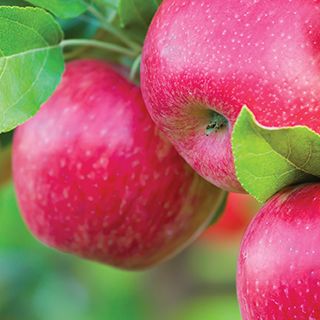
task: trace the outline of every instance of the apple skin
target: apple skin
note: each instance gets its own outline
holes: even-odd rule
[[[150,26],[144,46],[141,67],[142,91],[146,105],[154,121],[174,145],[178,151],[197,172],[209,181],[225,190],[244,192],[236,178],[230,140],[234,124],[243,106],[247,105],[262,125],[276,127],[306,125],[320,133],[320,71],[320,5],[319,1],[301,0],[250,1],[238,0],[202,0],[196,1],[174,0],[164,0]],[[210,134],[207,129],[213,124],[218,125]]]
[[[220,242],[224,243],[229,242],[233,243],[235,242],[239,242],[240,237],[243,235],[253,216],[257,213],[259,207],[257,202],[250,196],[246,194],[233,193],[229,193],[225,209],[218,221],[207,229],[202,236],[202,239],[205,241],[216,242],[214,243]]]
[[[320,319],[320,252],[319,248],[320,238],[320,184],[308,184],[295,187],[291,187],[277,194],[266,203],[250,225],[243,239],[238,263],[237,286],[238,294],[243,320],[254,320],[258,319],[269,320],[286,320],[290,319],[305,320],[313,320]]]
[[[126,269],[143,269],[164,260],[182,248],[205,228],[223,197],[223,192],[212,186],[191,169],[156,128],[145,107],[141,94],[140,88],[130,83],[110,66],[101,61],[79,60],[68,64],[61,84],[54,94],[35,117],[17,129],[14,138],[13,166],[15,187],[23,218],[34,235],[49,246],[90,259]]]

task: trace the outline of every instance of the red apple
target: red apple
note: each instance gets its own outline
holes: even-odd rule
[[[55,93],[36,116],[17,130],[14,139],[14,154],[13,165],[16,190],[23,218],[34,235],[48,245],[83,257],[128,269],[136,269],[148,267],[174,254],[201,232],[211,218],[222,197],[222,192],[198,176],[183,160],[168,141],[159,133],[145,108],[140,90],[103,62],[85,60],[69,63],[61,84]]]
[[[320,5],[319,1],[305,0],[277,0],[273,1],[253,0],[248,1],[230,0],[164,0],[151,25],[145,42],[141,67],[142,91],[148,109],[153,119],[192,167],[210,182],[230,191],[243,191],[236,178],[230,140],[233,127],[241,108],[246,105],[251,109],[259,122],[264,125],[276,127],[300,125],[306,125],[319,133],[320,129]]]
[[[276,195],[266,203],[247,230],[242,243],[238,265],[237,287],[243,320],[294,320],[320,320],[320,188],[320,184],[309,184],[289,188]]]
[[[254,215],[258,210],[258,205],[256,201],[250,196],[245,194],[233,193],[229,193],[224,211],[218,221],[207,229],[201,238],[205,241],[207,240],[217,242],[217,241],[224,242],[239,240],[243,234],[250,221]]]

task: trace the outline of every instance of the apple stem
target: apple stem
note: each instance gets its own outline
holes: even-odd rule
[[[208,136],[213,132],[217,132],[228,125],[228,120],[222,115],[216,112],[212,112],[211,117],[211,119],[205,130],[207,136]]]

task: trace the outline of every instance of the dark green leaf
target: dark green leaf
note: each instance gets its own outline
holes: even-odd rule
[[[95,3],[98,7],[102,8],[103,7],[107,9],[108,8],[110,8],[116,10],[118,8],[119,4],[119,1],[121,0],[94,0],[94,5]]]
[[[59,45],[63,37],[61,29],[50,14],[39,8],[4,7],[0,7],[0,94],[0,133],[8,131],[14,128],[25,121],[37,112],[41,104],[45,102],[50,96],[60,81],[64,66],[63,56],[62,51]]]
[[[234,128],[232,140],[232,145],[237,176],[244,189],[259,201],[263,202],[283,188],[290,185],[300,183],[317,180],[320,175],[320,168],[319,164],[320,156],[320,136],[309,129],[310,128],[300,126],[287,128],[268,128],[258,124],[253,115],[247,107],[243,107]]]
[[[12,144],[13,139],[13,135],[14,131],[10,131],[10,132],[0,134],[0,150],[3,147],[5,147]]]
[[[80,15],[84,12],[86,11],[87,7],[86,3],[82,0],[26,0],[36,6],[37,6],[41,7],[51,12],[58,17],[66,19],[75,17]]]
[[[98,12],[104,17],[104,21],[107,23],[112,23],[117,15],[119,3],[119,0],[94,0],[94,3],[97,8]]]
[[[121,25],[123,28],[127,28],[135,32],[140,34],[145,35],[148,29],[150,23],[155,13],[158,8],[160,1],[152,0],[144,1],[146,0],[119,0],[118,13],[120,20]]]
[[[96,33],[99,27],[99,22],[95,19],[85,14],[80,16],[73,19],[63,20],[65,19],[58,19],[58,21],[62,28],[65,36],[65,39],[86,38],[92,38]]]
[[[0,0],[0,5],[3,6],[27,6],[29,5],[26,1],[22,0]]]

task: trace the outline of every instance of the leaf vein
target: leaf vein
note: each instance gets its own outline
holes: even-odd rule
[[[21,23],[15,20],[0,16],[0,20],[3,19],[1,20],[6,20],[19,25],[29,30],[33,33],[39,38],[47,45],[49,45],[49,44],[45,38],[37,31],[31,27]]]
[[[4,65],[0,74],[0,83],[1,81],[1,80],[5,72],[7,65],[7,59],[4,60]],[[1,62],[1,57],[0,60]]]
[[[22,94],[21,95],[16,102],[15,102],[3,110],[3,117],[16,105],[31,91],[35,84],[38,80],[40,76],[40,75],[44,69],[46,62],[47,64],[48,58],[48,51],[46,51],[46,55],[42,64],[40,68],[39,67],[39,71],[36,76],[34,80],[31,84],[29,88]]]
[[[287,157],[283,155],[275,150],[272,145],[263,135],[260,131],[260,127],[256,128],[251,121],[251,127],[254,131],[258,135],[269,145],[273,153],[274,153],[284,160],[289,164],[287,165],[293,166],[296,170],[301,171],[302,171],[307,174],[311,174],[301,168],[297,166],[299,165],[294,164],[290,159],[286,158]]]
[[[309,144],[309,150],[307,158],[305,162],[301,166],[302,169],[306,167],[306,166],[309,162],[311,160],[312,154],[312,148]]]

